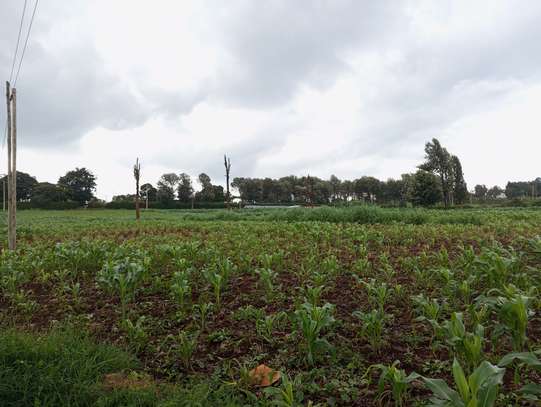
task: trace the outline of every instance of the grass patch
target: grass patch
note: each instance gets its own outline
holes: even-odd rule
[[[86,336],[72,329],[57,329],[48,334],[38,335],[9,329],[0,332],[0,398],[2,406],[115,406],[134,406],[155,405],[156,397],[152,389],[123,389],[107,390],[101,385],[105,374],[135,368],[138,362],[130,355],[109,345],[96,344]]]

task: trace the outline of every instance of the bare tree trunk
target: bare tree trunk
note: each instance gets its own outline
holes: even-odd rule
[[[136,187],[135,202],[136,216],[136,220],[139,221],[140,219],[140,204],[139,200],[140,196],[139,186],[140,180],[140,164],[138,159],[137,157],[136,163],[134,166],[134,177],[136,181]]]
[[[230,181],[229,183],[230,178],[230,174],[231,164],[230,159],[229,157],[228,159],[226,155],[224,155],[224,164],[226,171],[226,197],[225,195],[226,205],[227,209],[230,209]]]

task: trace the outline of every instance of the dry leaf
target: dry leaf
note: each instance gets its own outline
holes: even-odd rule
[[[280,372],[273,369],[263,364],[262,364],[253,369],[249,373],[250,377],[253,385],[260,387],[266,387],[270,386],[278,381],[281,377]]]

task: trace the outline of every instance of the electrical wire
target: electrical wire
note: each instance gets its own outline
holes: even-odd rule
[[[21,16],[20,22],[17,39],[14,56],[13,57],[12,65],[9,80],[9,82],[11,82],[13,77],[13,74],[17,58],[17,57],[20,41],[24,19],[27,4],[27,0],[24,1],[23,10]],[[4,129],[4,135],[2,145],[2,151],[5,147],[7,136],[7,117],[6,119],[6,123]]]
[[[24,1],[23,9],[20,22],[17,39],[15,51],[13,59],[12,64],[9,80],[11,83],[13,76],[13,74],[17,57],[20,40],[22,29],[25,14],[27,2],[27,0]]]
[[[24,58],[27,46],[35,15],[38,3],[39,0],[36,0],[30,22],[26,37],[25,42],[21,56],[19,63],[13,86],[14,87],[16,86],[19,75]]]

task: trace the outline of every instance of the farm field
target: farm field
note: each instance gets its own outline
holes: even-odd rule
[[[299,405],[396,406],[424,405],[475,406],[539,405],[541,374],[541,210],[527,209],[442,210],[355,208],[276,209],[245,211],[143,211],[139,225],[128,210],[19,211],[18,248],[16,254],[3,250],[0,259],[0,404],[5,406],[112,405],[295,406]],[[280,372],[281,378],[271,386],[260,386],[249,371],[262,364]],[[5,220],[2,233],[5,248]]]

